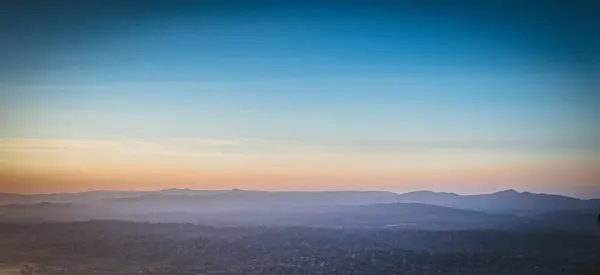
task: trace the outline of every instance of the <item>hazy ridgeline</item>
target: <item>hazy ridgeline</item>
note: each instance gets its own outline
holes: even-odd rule
[[[585,200],[555,195],[525,193],[509,190],[491,194],[462,196],[450,193],[418,192],[399,194],[384,192],[345,191],[335,192],[276,192],[233,190],[229,191],[203,191],[172,189],[152,192],[129,192],[107,191],[70,194],[36,195],[32,196],[1,194],[0,219],[7,221],[35,222],[40,221],[79,221],[107,219],[148,222],[179,222],[196,223],[219,226],[261,226],[266,225],[359,228],[413,228],[442,230],[451,229],[497,229],[510,230],[541,229],[587,231],[596,231],[595,217],[600,206],[599,200]]]

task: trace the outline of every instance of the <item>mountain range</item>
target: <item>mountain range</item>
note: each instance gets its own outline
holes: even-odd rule
[[[399,194],[385,191],[327,191],[313,192],[279,191],[225,190],[215,190],[167,189],[156,191],[94,191],[79,193],[49,194],[26,195],[20,194],[0,193],[0,205],[15,204],[34,204],[46,202],[53,203],[109,203],[132,204],[150,202],[154,204],[195,205],[201,204],[211,207],[241,205],[248,207],[260,207],[316,205],[356,205],[380,203],[403,202],[421,203],[455,208],[488,212],[526,212],[589,209],[596,209],[600,207],[600,199],[581,199],[559,195],[524,192],[519,192],[511,189],[488,194],[468,195],[460,195],[453,193],[425,191],[419,191]]]
[[[471,195],[459,195],[452,193],[439,193],[428,191],[421,191],[399,194],[399,200],[405,202],[415,202],[464,209],[468,209],[488,212],[531,213],[551,211],[566,210],[595,209],[600,208],[600,200],[596,199],[587,200],[552,194],[539,194],[527,192],[521,192],[511,189],[489,194]]]
[[[96,191],[81,193],[37,195],[0,194],[0,221],[78,221],[112,219],[151,222],[188,222],[223,226],[278,225],[334,227],[417,228],[426,229],[530,229],[539,228],[595,230],[596,213],[600,208],[600,200],[586,200],[557,195],[532,193],[509,190],[489,194],[473,195],[463,195],[422,191],[399,194],[382,191],[273,192],[267,191],[226,190],[214,191],[179,189],[168,189],[159,191]]]

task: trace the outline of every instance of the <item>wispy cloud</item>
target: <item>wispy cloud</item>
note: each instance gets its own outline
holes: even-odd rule
[[[440,150],[445,151],[452,150],[463,151],[467,150],[488,151],[520,151],[543,150],[578,150],[582,149],[587,150],[600,148],[600,144],[596,142],[584,140],[547,140],[543,141],[535,140],[504,140],[500,139],[496,140],[456,139],[349,139],[340,141],[325,141],[313,142],[314,144],[336,150],[357,150],[378,152],[382,151],[387,152]]]
[[[397,139],[375,140],[364,139],[310,140],[274,140],[255,138],[216,139],[210,138],[163,138],[159,139],[16,139],[0,139],[0,152],[56,152],[72,150],[84,150],[89,149],[156,154],[178,154],[187,155],[208,153],[209,154],[254,155],[277,154],[314,153],[390,153],[449,152],[523,152],[557,150],[593,150],[598,148],[596,143],[557,140],[552,142],[545,142],[522,140],[453,140]]]
[[[0,139],[0,151],[9,152],[26,152],[49,151],[62,151],[74,149],[92,149],[115,150],[121,150],[144,149],[153,148],[155,144],[151,142],[140,141],[136,140],[99,140],[77,139]]]
[[[161,139],[146,139],[142,140],[122,139],[103,140],[83,139],[0,139],[0,152],[13,153],[67,152],[75,150],[85,150],[116,151],[126,153],[141,153],[163,155],[196,155],[207,154],[240,155],[271,154],[286,151],[290,151],[290,148],[286,148],[286,143],[252,138],[226,139],[190,138],[165,138]]]

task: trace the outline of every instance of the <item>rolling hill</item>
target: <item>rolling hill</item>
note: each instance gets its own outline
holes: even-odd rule
[[[452,193],[439,193],[428,191],[420,191],[407,193],[399,195],[399,201],[406,202],[412,202],[436,205],[456,208],[498,213],[533,214],[556,211],[569,210],[594,209],[600,209],[600,203],[596,200],[586,200],[551,194],[539,194],[527,192],[520,192],[513,190],[507,190],[494,193],[477,195],[459,195]]]

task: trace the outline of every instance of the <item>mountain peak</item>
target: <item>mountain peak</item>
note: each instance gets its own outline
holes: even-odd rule
[[[425,190],[420,190],[422,191],[418,191],[408,192],[401,195],[405,195],[444,195],[458,196],[459,195],[455,193],[441,192],[437,192]]]
[[[521,193],[513,189],[509,189],[507,190],[500,191],[493,193],[496,194],[521,194]]]

